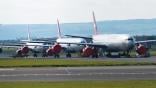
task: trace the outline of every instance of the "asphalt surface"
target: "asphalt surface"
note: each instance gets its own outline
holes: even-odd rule
[[[59,81],[76,80],[156,80],[156,66],[118,66],[116,67],[67,67],[49,68],[0,68],[0,81]]]
[[[114,57],[110,58],[112,57],[105,57],[93,58],[89,57],[91,58],[85,58],[76,56],[71,58],[67,58],[64,56],[62,56],[59,58],[58,59],[62,58],[60,59],[81,59],[85,60],[83,59],[92,60],[92,59],[95,60],[93,59],[98,60],[113,61],[111,60],[116,61],[129,61],[144,62],[156,62],[156,56],[146,57],[141,57],[143,58],[137,57],[139,58],[134,57],[130,58],[120,57],[122,58]],[[14,58],[12,56],[14,55],[9,54],[8,56],[8,53],[1,53],[0,55],[0,59],[6,58],[10,59],[8,58]],[[51,57],[47,57],[45,58],[52,59],[57,59],[52,56]],[[28,56],[30,57],[26,57],[29,58],[35,58],[32,56]],[[40,56],[36,58],[39,58],[37,59],[44,58]]]

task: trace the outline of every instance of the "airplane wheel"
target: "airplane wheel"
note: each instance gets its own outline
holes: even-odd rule
[[[128,58],[132,58],[131,57],[129,54],[125,56]]]
[[[47,57],[47,54],[45,53],[41,55],[43,56],[41,57]]]
[[[94,54],[96,55],[92,55],[92,58],[98,58],[98,54]]]
[[[1,49],[3,48],[0,48],[0,52],[1,54],[3,50]]]
[[[97,53],[95,57],[98,58],[98,54]]]
[[[57,58],[60,58],[60,55],[57,55]]]
[[[67,53],[66,56],[67,58],[71,58],[71,54],[69,53]]]
[[[33,56],[36,57],[37,57],[37,54],[35,52]]]
[[[122,57],[121,56],[120,52],[118,55],[118,58]]]
[[[61,56],[57,54],[56,55],[55,53],[54,58],[59,58]]]
[[[112,56],[110,52],[105,56],[110,57]]]

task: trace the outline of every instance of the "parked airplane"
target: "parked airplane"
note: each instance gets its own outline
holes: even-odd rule
[[[98,49],[102,49],[103,51],[107,52],[107,56],[111,56],[112,52],[117,52],[120,54],[117,55],[122,56],[120,55],[124,56],[128,56],[128,57],[130,56],[129,52],[134,48],[136,48],[136,52],[137,52],[139,56],[147,56],[148,54],[147,50],[148,51],[147,47],[146,47],[141,43],[147,43],[156,42],[156,40],[137,41],[135,39],[133,36],[126,34],[99,34],[97,30],[97,26],[95,16],[93,11],[94,32],[94,34],[90,39],[92,39],[92,43],[76,43],[79,45],[87,45],[83,50],[83,56],[90,57],[88,56],[98,57]],[[86,38],[81,36],[77,36],[67,35],[69,37],[82,38]],[[73,44],[77,44],[75,43],[70,43]],[[122,52],[124,53],[121,54],[121,52]],[[87,38],[88,40],[88,37],[85,37]]]
[[[66,52],[66,57],[71,57],[71,53],[74,52],[80,52],[84,47],[84,45],[70,44],[73,43],[87,43],[85,39],[83,38],[73,38],[69,37],[71,38],[67,37],[62,37],[61,34],[60,26],[58,18],[57,20],[58,34],[58,39],[56,39],[56,42],[60,44],[65,52]],[[61,44],[63,43],[68,43],[66,44]]]
[[[28,27],[28,39],[26,40],[20,40],[22,41],[18,44],[11,44],[13,43],[9,44],[1,44],[1,47],[9,47],[18,48],[16,51],[16,55],[14,56],[23,57],[28,56],[28,54],[31,50],[34,54],[33,56],[37,57],[37,53],[42,53],[44,57],[45,56],[50,56],[54,55],[55,57],[59,57],[59,53],[61,52],[61,46],[58,44],[56,44],[52,45],[52,43],[44,41],[33,41],[30,37],[29,24]]]

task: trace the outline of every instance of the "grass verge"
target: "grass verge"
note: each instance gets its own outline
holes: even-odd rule
[[[89,66],[125,66],[140,65],[156,65],[156,62],[143,62],[127,61],[113,61],[97,60],[87,60],[83,59],[85,60],[79,59],[75,60],[71,59],[73,60],[69,59],[29,59],[19,58],[17,59],[0,59],[0,68],[11,67],[74,67]]]
[[[155,88],[156,86],[156,80],[144,80],[140,81],[138,80],[132,81],[133,80],[129,81],[73,81],[57,82],[0,82],[0,88]]]

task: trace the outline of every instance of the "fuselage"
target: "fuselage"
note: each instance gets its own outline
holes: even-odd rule
[[[106,51],[113,52],[126,51],[130,50],[134,48],[134,43],[135,41],[133,37],[129,35],[125,34],[100,34],[96,35],[93,35],[92,39],[93,37],[93,43],[96,44],[106,45],[107,49],[106,47]]]
[[[70,43],[86,43],[86,40],[82,38],[68,38],[68,37],[67,38],[58,38],[56,41],[57,43],[60,43],[61,47],[62,47],[68,50],[68,51],[73,51],[74,52],[82,50],[84,47],[83,45],[78,45],[78,44],[70,44]],[[61,44],[61,43],[67,43],[67,44]],[[69,44],[68,44],[69,43]]]
[[[45,48],[49,48],[43,45],[49,45],[49,44],[45,42],[33,41],[31,42],[26,42],[25,45],[29,47],[28,48],[33,50],[36,51],[40,51],[44,49]]]

